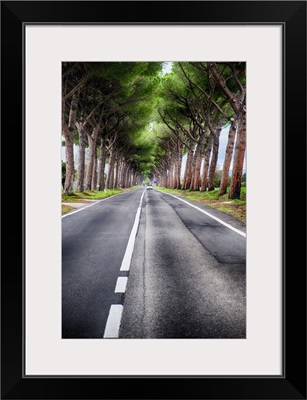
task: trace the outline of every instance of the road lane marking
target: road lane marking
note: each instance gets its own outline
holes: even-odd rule
[[[240,235],[244,237],[246,237],[246,233],[243,232],[235,228],[229,224],[218,218],[200,208],[178,197],[172,194],[165,192],[161,192],[169,195],[179,200],[196,209],[201,212],[220,223],[221,224],[232,230]]]
[[[117,304],[113,305],[111,305],[104,333],[104,338],[118,338],[119,334],[119,330],[121,319],[123,309],[123,305]]]
[[[63,215],[62,218],[63,218],[76,213],[81,211],[92,206],[101,202],[107,200],[116,196],[124,194],[126,192],[121,192],[123,193],[119,193],[97,201],[84,207],[80,208],[76,210]]]
[[[128,242],[127,246],[121,266],[120,271],[129,271],[131,262],[132,255],[134,247],[135,239],[139,223],[141,211],[142,203],[145,192],[145,190],[144,190],[141,197],[138,209],[136,215],[134,223]]]
[[[123,305],[119,304],[111,305],[104,333],[104,338],[118,338],[123,309]],[[120,271],[129,271],[131,262],[132,255],[134,247],[135,239],[139,223],[141,211],[142,203],[145,192],[144,190],[140,199],[139,205],[136,214],[135,219],[129,238],[125,253],[122,262],[121,266]],[[125,293],[128,280],[128,276],[119,276],[117,280],[115,289],[115,293]]]
[[[115,289],[115,293],[125,293],[126,289],[127,281],[128,281],[128,277],[118,277]]]

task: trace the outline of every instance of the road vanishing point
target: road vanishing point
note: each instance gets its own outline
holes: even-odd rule
[[[244,224],[228,215],[201,204],[180,198],[158,190],[146,190],[142,187],[97,202],[62,217],[62,338],[102,338],[106,339],[137,338],[246,338],[246,232]]]

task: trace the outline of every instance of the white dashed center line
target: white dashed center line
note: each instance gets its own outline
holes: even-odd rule
[[[128,277],[118,277],[115,289],[115,293],[125,293],[126,289],[127,281],[128,281]]]
[[[134,223],[129,239],[127,246],[121,266],[120,271],[129,271],[135,240],[136,235],[139,223],[141,211],[142,203],[145,192],[146,191],[144,191],[141,197],[138,209],[136,215]]]
[[[118,338],[121,319],[123,309],[123,305],[119,304],[114,304],[116,305],[111,305],[104,334],[104,338]]]
[[[121,320],[123,309],[123,305],[119,304],[113,304],[110,308],[109,314],[106,325],[104,334],[103,338],[118,338]],[[142,194],[136,214],[134,224],[132,228],[124,256],[121,266],[120,271],[129,271],[130,267],[131,260],[134,247],[135,239],[137,232],[140,218],[142,203],[145,192],[145,190]],[[128,277],[118,277],[115,289],[115,293],[125,293]]]

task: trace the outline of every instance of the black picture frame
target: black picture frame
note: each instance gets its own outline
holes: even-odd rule
[[[306,399],[306,81],[306,1],[300,1],[122,1],[1,1],[1,97],[2,189],[1,202],[2,206],[1,327],[1,398],[6,399],[187,399]],[[284,93],[283,184],[283,251],[284,287],[283,376],[245,376],[223,377],[198,376],[184,377],[177,376],[155,377],[136,376],[132,377],[23,377],[24,354],[23,337],[24,317],[24,246],[25,240],[24,211],[25,207],[24,136],[24,98],[23,65],[24,60],[23,29],[25,23],[126,24],[282,24],[284,31]],[[265,191],[270,188],[264,182],[264,187],[259,189]],[[298,233],[298,227],[303,225],[303,234]],[[15,251],[17,246],[20,250],[19,254]],[[19,235],[16,239],[17,226]]]

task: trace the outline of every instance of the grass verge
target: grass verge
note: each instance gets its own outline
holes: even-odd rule
[[[246,223],[246,188],[244,187],[241,188],[241,198],[232,200],[228,198],[229,187],[227,190],[227,192],[224,196],[219,196],[219,189],[215,189],[212,191],[208,192],[192,191],[175,189],[171,189],[163,187],[156,187],[156,189],[163,191],[186,198],[209,206],[234,217],[245,223]]]
[[[93,190],[81,192],[76,192],[68,195],[62,194],[62,203],[86,203],[90,201],[100,200],[123,192],[123,190],[117,189],[113,189],[115,190],[97,191]],[[76,209],[75,207],[67,205],[68,204],[62,204],[62,215],[66,214]]]

